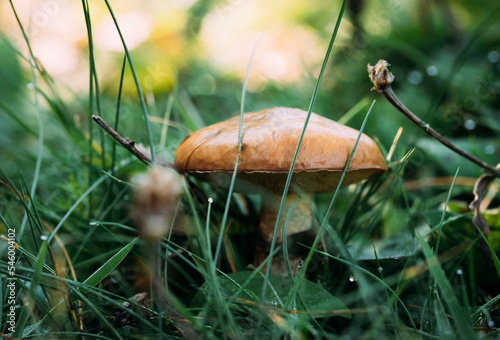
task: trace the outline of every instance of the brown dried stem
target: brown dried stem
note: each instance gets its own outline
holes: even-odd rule
[[[368,65],[368,70],[369,76],[374,85],[372,90],[376,90],[384,95],[387,100],[399,111],[402,113],[417,126],[423,130],[429,135],[453,151],[465,158],[481,167],[484,172],[495,177],[500,178],[500,170],[463,150],[453,144],[441,135],[408,109],[397,97],[394,93],[391,87],[391,84],[394,79],[394,77],[387,67],[389,64],[384,60],[380,60],[375,66]]]
[[[135,141],[131,141],[123,137],[99,116],[93,114],[92,119],[99,125],[124,147],[140,160],[148,165],[152,164],[152,159],[137,149],[135,145]],[[168,167],[173,168],[173,164],[163,160],[158,160],[158,164]]]

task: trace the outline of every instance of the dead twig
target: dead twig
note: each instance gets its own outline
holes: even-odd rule
[[[99,116],[93,114],[92,119],[99,125],[124,147],[140,160],[146,164],[151,166],[152,162],[150,156],[146,155],[142,152],[138,150],[135,144],[135,141],[131,141],[123,137]],[[168,167],[173,168],[173,164],[164,160],[158,160],[158,164]]]
[[[475,198],[468,208],[474,213],[474,217],[472,221],[473,225],[477,227],[479,235],[479,245],[484,255],[490,260],[489,248],[486,240],[490,234],[490,230],[481,213],[480,206],[484,196],[489,186],[495,178],[500,178],[500,164],[496,167],[489,164],[461,149],[453,144],[433,129],[426,123],[408,109],[397,97],[392,90],[391,85],[395,77],[388,69],[389,64],[384,60],[380,60],[375,66],[368,65],[368,71],[370,79],[374,85],[372,89],[382,93],[391,104],[417,126],[423,130],[429,135],[453,151],[465,158],[481,167],[485,174],[476,181],[474,188],[474,192]]]
[[[451,142],[441,135],[408,109],[397,97],[392,90],[391,85],[395,77],[387,68],[389,65],[387,61],[383,60],[381,60],[374,66],[368,65],[368,70],[369,76],[374,85],[372,90],[376,90],[384,95],[387,100],[399,111],[402,113],[417,126],[423,130],[429,135],[453,151],[465,158],[481,167],[484,172],[495,177],[500,178],[500,170],[463,150],[451,143]]]

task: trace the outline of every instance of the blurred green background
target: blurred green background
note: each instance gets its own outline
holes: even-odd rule
[[[329,221],[346,242],[357,238],[371,241],[347,246],[368,246],[371,258],[364,265],[377,275],[382,273],[372,259],[372,240],[387,252],[386,273],[403,285],[401,296],[419,321],[433,318],[431,280],[418,272],[423,257],[417,252],[413,229],[434,228],[447,216],[446,226],[426,239],[433,245],[442,235],[440,252],[453,251],[443,266],[451,282],[465,291],[463,300],[468,309],[486,303],[488,296],[498,294],[498,276],[474,246],[456,249],[456,245],[474,244],[476,235],[467,206],[473,198],[472,185],[483,171],[432,140],[394,109],[379,93],[372,92],[366,66],[385,58],[396,78],[392,88],[406,106],[445,137],[494,166],[500,159],[500,10],[499,1],[373,1],[349,0],[313,111],[321,115],[359,129],[372,101],[376,101],[365,130],[387,153],[400,127],[404,129],[390,161],[392,177],[345,189],[343,199],[337,201]],[[137,91],[128,63],[124,65],[125,52],[105,2],[88,2],[88,25],[80,2],[58,0],[32,0],[0,3],[0,178],[16,190],[3,185],[0,191],[0,215],[12,226],[27,225],[24,204],[12,191],[28,195],[35,179],[36,188],[30,209],[42,217],[28,221],[23,246],[35,255],[38,251],[39,235],[48,226],[53,228],[84,193],[107,171],[116,166],[115,176],[124,182],[147,168],[112,140],[90,119],[94,113],[101,116],[124,136],[148,148],[148,137]],[[247,113],[279,105],[307,109],[341,5],[340,1],[173,0],[167,1],[137,0],[110,3],[132,58],[148,112],[157,156],[172,163],[176,147],[191,131],[239,114],[244,77],[253,51],[244,106]],[[137,236],[130,217],[131,193],[125,183],[109,180],[78,204],[59,232],[81,281],[95,271],[102,263]],[[258,205],[251,199],[235,198],[231,203],[229,236],[236,246],[235,255],[228,241],[224,261],[235,260],[239,271],[250,262],[240,259],[253,250],[248,244],[249,226],[256,223]],[[317,261],[316,277],[332,294],[348,296],[354,306],[373,307],[364,304],[346,266],[335,263],[330,271],[323,259]],[[135,268],[132,275],[125,278],[126,265],[110,274],[101,287],[128,298],[148,286],[144,258],[134,257],[126,262]],[[187,306],[202,282],[200,275],[178,265],[178,258],[168,259],[174,266],[174,275],[168,278]],[[494,253],[500,245],[498,181],[494,182],[483,210],[492,230],[491,242]],[[214,196],[211,236],[216,239],[227,194],[201,183],[198,188],[205,196]],[[442,208],[458,167],[460,179],[453,191],[453,211],[445,215]],[[181,209],[188,217],[178,223],[188,225],[195,213],[205,219],[205,200],[192,211],[184,205]],[[323,214],[332,195],[317,195],[314,203]],[[355,318],[345,333],[362,332]],[[106,305],[108,315],[114,315],[111,306],[98,295],[96,305]],[[448,318],[443,310],[434,333],[440,335],[439,323]],[[397,162],[414,149],[405,167]],[[372,295],[370,284],[358,290]],[[379,303],[394,306],[392,298]],[[372,321],[360,315],[364,325]],[[464,272],[468,274],[465,284],[461,276]],[[179,237],[180,246],[189,242]],[[220,268],[230,271],[225,261]],[[394,324],[404,329],[395,316]],[[382,321],[373,327],[385,328]],[[112,223],[98,225],[94,220]],[[29,52],[36,58],[36,69]],[[38,143],[43,135],[43,149]]]
[[[418,147],[407,170],[407,176],[431,176],[452,175],[459,164],[462,176],[477,176],[481,171],[434,143],[371,90],[365,66],[386,58],[396,79],[393,89],[407,106],[442,134],[491,163],[498,161],[500,45],[499,6],[493,1],[475,4],[464,1],[351,1],[344,19],[313,111],[337,121],[355,106],[356,111],[347,124],[358,129],[371,100],[377,100],[366,131],[388,150],[399,127],[404,127],[398,157],[413,147]],[[167,137],[158,151],[162,157],[171,160],[176,146],[191,130],[231,117],[239,112],[243,79],[253,48],[255,52],[249,74],[245,110],[250,111],[277,106],[307,108],[340,5],[335,2],[312,1],[226,1],[131,1],[112,5],[133,59],[152,119],[154,140],[159,143],[163,119],[169,109],[168,96],[175,92],[174,108],[167,115],[172,122]],[[26,45],[9,4],[5,2],[1,5],[2,30],[0,79],[2,170],[10,175],[17,175],[20,169],[28,179],[37,139],[20,126],[19,121],[37,132],[37,109],[42,111],[46,144],[61,147],[57,170],[50,171],[55,162],[45,161],[43,175],[56,176],[64,172],[66,162],[75,162],[88,152],[85,145],[76,147],[60,135],[61,123],[89,132],[89,48],[81,4],[62,1],[33,1],[14,5],[25,28],[34,54],[54,82],[52,86],[64,104],[65,121],[56,122],[46,111],[49,103],[39,98],[39,108],[34,107],[31,72],[27,61]],[[98,106],[93,93],[91,111],[109,120],[114,118],[121,69],[124,57],[123,48],[104,3],[90,3],[96,69],[100,94]],[[147,144],[134,83],[126,68],[121,107],[120,133]],[[38,79],[40,90],[50,93],[43,80]],[[191,118],[183,120],[182,110]],[[55,155],[45,153],[48,161]]]

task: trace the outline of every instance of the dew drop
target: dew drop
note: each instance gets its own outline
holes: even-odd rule
[[[211,203],[209,204],[213,203],[213,198],[211,197],[208,198],[208,203]]]
[[[303,267],[304,263],[304,261],[303,260],[299,260],[297,265],[299,269]]]
[[[90,221],[89,224],[91,226],[97,226],[98,225],[96,221]]]
[[[489,321],[488,324],[489,327],[494,327],[495,325],[496,324],[492,321]]]
[[[349,280],[350,282],[354,282],[357,281],[356,277],[354,275],[350,275]]]
[[[456,272],[457,275],[462,275],[463,273],[462,269],[458,269]]]
[[[436,66],[435,66],[432,65],[427,67],[426,72],[429,76],[436,76],[438,74],[438,70]]]
[[[44,241],[48,239],[48,236],[46,235],[41,235],[40,238],[43,242]]]
[[[493,155],[495,151],[495,147],[492,145],[488,145],[484,148],[484,152],[489,155]]]
[[[34,84],[32,82],[28,82],[26,85],[27,88],[29,89],[33,89],[34,88]]]
[[[412,84],[416,85],[421,83],[423,78],[421,73],[418,71],[411,71],[408,75],[407,77],[409,82]]]
[[[497,51],[490,51],[487,56],[488,61],[490,61],[492,63],[496,63],[500,61],[500,53]]]
[[[464,126],[467,130],[474,130],[476,126],[476,124],[474,120],[470,119],[469,119],[465,121]]]
[[[272,306],[277,307],[278,304],[276,300],[272,300],[271,303]]]
[[[379,273],[382,273],[383,271],[383,269],[380,265],[378,268]]]

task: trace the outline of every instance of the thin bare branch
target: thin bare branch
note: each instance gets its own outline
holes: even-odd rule
[[[422,120],[412,112],[397,98],[392,89],[391,84],[394,80],[394,76],[388,69],[389,64],[384,60],[380,60],[375,66],[368,65],[368,70],[369,76],[374,85],[372,90],[376,90],[384,95],[387,100],[399,111],[404,114],[407,118],[433,138],[460,155],[465,158],[481,167],[484,172],[495,177],[500,178],[500,170],[478,158],[461,149],[452,143],[428,125],[429,124]]]
[[[99,116],[93,114],[92,119],[99,125],[124,147],[140,160],[146,164],[151,166],[152,162],[151,157],[138,150],[135,144],[135,141],[131,141],[123,137]],[[157,163],[166,167],[173,168],[173,164],[167,161],[163,160],[157,160]]]

